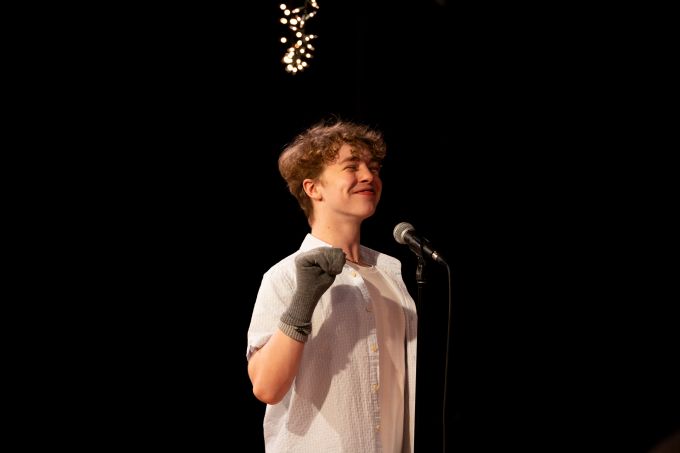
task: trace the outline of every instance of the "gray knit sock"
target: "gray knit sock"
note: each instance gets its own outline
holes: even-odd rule
[[[304,343],[311,332],[311,320],[313,312],[320,298],[333,283],[337,274],[341,273],[345,262],[345,254],[341,248],[321,247],[298,254],[295,259],[297,280],[297,286],[290,305],[280,318],[279,327],[287,336]]]

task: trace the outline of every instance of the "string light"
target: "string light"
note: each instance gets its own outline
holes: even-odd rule
[[[318,36],[305,32],[305,25],[310,18],[314,17],[319,9],[318,4],[316,0],[305,0],[304,6],[293,9],[289,9],[286,4],[279,4],[283,15],[279,22],[287,26],[289,37],[281,37],[281,43],[291,43],[283,56],[282,61],[285,66],[285,70],[290,73],[295,74],[303,70],[309,66],[308,60],[313,57],[312,53],[315,49],[311,42]]]

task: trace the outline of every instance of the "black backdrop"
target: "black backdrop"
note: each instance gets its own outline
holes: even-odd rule
[[[510,448],[525,451],[575,451],[608,450],[644,452],[678,426],[673,366],[674,337],[666,288],[670,272],[646,253],[660,240],[647,229],[631,227],[632,221],[655,210],[636,201],[636,190],[626,184],[638,166],[606,146],[610,75],[592,52],[578,52],[588,47],[553,31],[570,29],[548,12],[539,24],[519,11],[462,7],[449,1],[321,1],[319,14],[307,26],[319,36],[309,69],[294,76],[283,71],[278,2],[255,2],[212,9],[146,11],[134,33],[126,29],[125,51],[112,57],[106,86],[99,87],[109,110],[106,145],[110,145],[111,193],[107,195],[111,236],[109,255],[116,258],[111,289],[129,310],[118,310],[128,324],[123,364],[133,368],[110,405],[123,411],[127,427],[151,445],[159,443],[195,450],[262,451],[262,405],[252,396],[246,369],[246,332],[262,272],[298,246],[307,230],[305,219],[277,172],[276,159],[283,146],[306,126],[332,115],[368,123],[384,131],[389,152],[383,171],[384,195],[376,215],[364,223],[363,243],[402,259],[406,283],[416,299],[415,256],[391,237],[395,224],[406,220],[433,243],[452,265],[452,307],[446,427],[449,451],[474,452]],[[428,287],[420,306],[416,447],[418,453],[441,451],[444,371],[449,312],[447,273],[431,262],[426,269]]]

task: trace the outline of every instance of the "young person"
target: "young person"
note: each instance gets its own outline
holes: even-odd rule
[[[365,125],[338,120],[331,123],[319,123],[300,134],[282,151],[278,162],[280,172],[307,218],[310,228],[299,249],[272,266],[264,275],[255,301],[248,333],[247,361],[254,395],[267,405],[263,425],[265,449],[267,453],[282,452],[412,453],[414,448],[417,319],[416,306],[403,281],[400,261],[361,244],[361,223],[374,214],[382,194],[380,171],[387,150],[382,133]]]

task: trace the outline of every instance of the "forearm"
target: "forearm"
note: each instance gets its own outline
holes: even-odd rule
[[[305,344],[311,331],[311,319],[316,306],[324,292],[333,284],[336,275],[341,273],[346,260],[342,248],[319,247],[299,254],[295,257],[296,275],[296,286],[286,309],[281,315],[279,327],[263,347],[251,356],[248,366],[248,371],[253,387],[253,393],[262,402],[273,404],[280,402],[289,390],[298,372]]]
[[[290,338],[278,329],[265,345],[251,356],[248,365],[248,372],[253,388],[253,393],[260,401],[270,404],[276,404],[286,395],[298,371],[305,343]]]

